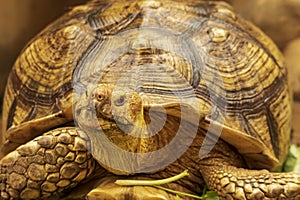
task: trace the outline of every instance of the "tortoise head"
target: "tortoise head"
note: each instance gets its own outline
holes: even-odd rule
[[[99,84],[95,86],[88,89],[86,93],[81,98],[79,105],[76,109],[77,117],[79,125],[89,129],[100,129],[104,131],[114,128],[118,127],[120,132],[132,135],[136,134],[138,128],[140,135],[141,133],[141,128],[145,127],[145,123],[144,116],[142,100],[138,93],[131,89],[127,88],[120,88],[116,89],[113,84]]]

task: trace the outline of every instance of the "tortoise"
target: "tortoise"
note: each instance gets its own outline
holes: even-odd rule
[[[235,13],[229,5],[223,2],[194,0],[182,1],[148,0],[112,1],[92,0],[83,5],[75,7],[47,27],[26,46],[15,62],[7,82],[3,108],[3,133],[1,142],[0,185],[2,199],[85,199],[177,199],[176,195],[155,187],[145,186],[120,186],[115,183],[116,179],[153,180],[167,178],[188,169],[189,175],[175,182],[166,184],[168,188],[196,195],[201,194],[205,185],[210,189],[216,191],[221,199],[298,199],[300,195],[300,174],[276,172],[282,165],[287,154],[291,132],[291,98],[287,81],[287,73],[281,53],[272,41],[260,30]]]

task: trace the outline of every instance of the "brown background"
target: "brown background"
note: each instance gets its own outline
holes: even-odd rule
[[[300,103],[296,102],[300,99],[300,61],[300,39],[300,0],[237,0],[226,0],[231,3],[237,12],[260,27],[264,31],[274,40],[284,53],[288,62],[291,79],[293,83],[296,101],[294,105],[294,116],[293,114],[295,135],[294,142],[300,144],[300,116],[297,115],[300,113]],[[49,23],[75,5],[85,2],[87,0],[0,0],[0,101],[2,98],[3,92],[8,73],[17,56],[25,44],[36,34]]]
[[[87,0],[0,0],[0,71],[0,95],[3,91],[4,85],[5,85],[7,76],[12,65],[13,65],[14,61],[21,50],[26,43],[43,28],[49,23],[73,6],[86,1]]]

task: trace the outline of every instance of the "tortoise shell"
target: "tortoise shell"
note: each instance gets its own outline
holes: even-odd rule
[[[243,155],[250,166],[256,165],[256,168],[272,168],[281,163],[286,156],[291,129],[291,118],[290,97],[287,82],[287,75],[282,56],[277,48],[268,37],[251,24],[232,12],[231,7],[225,3],[204,1],[189,1],[185,2],[175,1],[99,1],[95,0],[84,5],[76,7],[46,28],[26,46],[16,61],[7,83],[3,108],[3,119],[2,152],[5,154],[47,130],[63,126],[73,121],[72,106],[76,98],[76,94],[82,95],[89,86],[100,83],[125,86],[134,90],[142,96],[145,108],[160,106],[167,108],[174,103],[188,104],[201,115],[200,126],[209,129],[209,123],[221,128],[221,138],[235,147]],[[175,110],[170,113],[176,115]],[[196,124],[198,119],[193,119]]]

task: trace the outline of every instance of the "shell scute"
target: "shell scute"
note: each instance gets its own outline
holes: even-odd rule
[[[3,141],[18,135],[23,128],[29,130],[31,126],[39,127],[40,123],[52,119],[56,119],[56,126],[73,118],[65,111],[72,106],[73,91],[83,93],[90,84],[102,83],[126,85],[137,90],[144,98],[145,106],[164,105],[168,102],[177,103],[176,96],[188,101],[195,100],[195,105],[199,105],[205,114],[209,114],[214,105],[222,117],[226,118],[225,126],[235,130],[227,131],[243,138],[251,144],[258,143],[263,145],[261,151],[266,150],[271,159],[276,156],[281,162],[287,151],[287,143],[290,132],[290,99],[282,56],[276,46],[259,30],[233,13],[231,7],[226,4],[203,1],[199,2],[158,1],[140,1],[112,2],[92,1],[85,6],[75,8],[47,28],[28,44],[16,62],[8,81],[4,103],[4,127],[12,130],[4,131]],[[240,151],[252,153],[249,145]],[[229,143],[236,144],[235,138],[228,136]],[[15,141],[22,143],[22,139],[16,137]],[[40,125],[39,131],[43,130]]]

